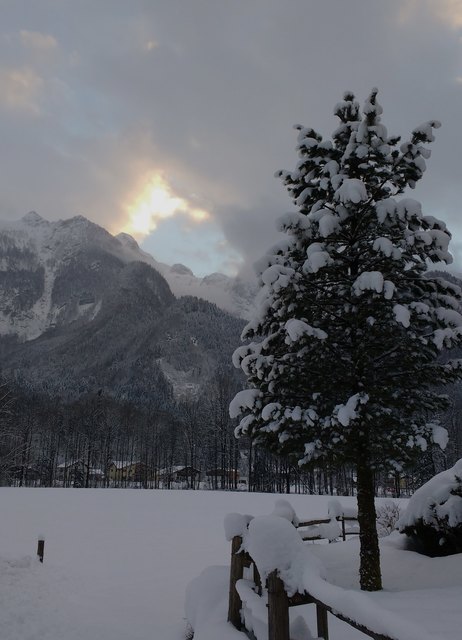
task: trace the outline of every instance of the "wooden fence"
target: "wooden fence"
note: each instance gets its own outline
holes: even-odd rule
[[[347,522],[357,522],[357,517],[349,516],[342,516],[344,515],[334,518],[341,524],[341,536],[343,541],[345,541],[347,535],[359,535],[359,529],[347,530],[346,525]],[[331,523],[332,519],[328,518],[329,519],[317,519],[309,521],[305,521],[299,522],[296,526],[298,529],[306,527],[311,527]],[[307,541],[311,541],[325,539],[325,537],[321,533],[317,535],[302,535],[302,540]]]
[[[301,605],[314,604],[316,608],[317,636],[325,640],[329,640],[328,613],[330,613],[359,631],[376,640],[393,640],[387,636],[380,634],[334,610],[328,605],[306,593],[296,593],[291,596],[287,595],[284,584],[278,575],[277,571],[273,571],[268,577],[265,585],[263,585],[257,567],[248,553],[241,550],[242,542],[242,536],[236,536],[232,538],[231,553],[228,621],[237,629],[246,632],[241,615],[243,604],[236,585],[238,581],[244,578],[244,569],[253,567],[253,589],[258,596],[263,597],[263,592],[267,593],[268,627],[268,640],[290,640],[289,621],[289,608]],[[311,526],[318,524],[328,524],[330,520],[315,520],[299,523],[298,527]],[[342,520],[342,536],[344,541],[349,534],[358,533],[354,531],[347,532],[345,528],[345,520],[356,520],[356,518],[341,518],[337,520]],[[320,539],[321,535],[317,537],[306,537],[305,540]]]

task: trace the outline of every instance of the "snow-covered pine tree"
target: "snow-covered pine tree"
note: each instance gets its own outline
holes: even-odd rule
[[[413,130],[410,141],[400,144],[399,137],[389,137],[380,117],[382,112],[375,88],[361,109],[350,91],[334,109],[341,123],[328,141],[312,129],[297,126],[299,161],[295,170],[278,172],[299,210],[282,216],[279,228],[288,235],[257,264],[261,285],[257,315],[243,331],[243,341],[254,341],[237,349],[232,360],[247,376],[249,388],[237,394],[230,406],[231,417],[242,416],[236,433],[249,435],[254,442],[280,454],[296,457],[301,467],[323,459],[333,464],[347,462],[356,466],[361,549],[360,580],[362,590],[380,590],[381,577],[374,502],[374,471],[385,467],[400,469],[433,441],[444,446],[445,432],[432,417],[445,406],[445,397],[434,389],[461,377],[461,362],[442,362],[438,357],[442,349],[461,344],[460,288],[440,278],[427,275],[428,264],[453,261],[447,248],[451,236],[443,222],[423,214],[418,201],[397,197],[421,178],[430,152],[425,144],[434,141],[433,130],[441,125],[433,120]]]

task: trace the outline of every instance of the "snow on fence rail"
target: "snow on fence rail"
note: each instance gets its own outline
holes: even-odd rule
[[[272,515],[280,516],[288,520],[298,529],[302,540],[307,541],[312,541],[325,539],[332,542],[341,537],[344,542],[347,535],[359,535],[359,528],[356,507],[346,507],[337,499],[332,498],[328,504],[328,517],[325,518],[300,521],[291,504],[286,499],[280,499],[276,500],[275,507]],[[346,523],[356,523],[356,526],[352,526]]]
[[[347,522],[353,522],[357,523],[357,516],[351,516],[341,515],[334,518],[321,519],[317,519],[306,521],[301,521],[294,525],[297,529],[308,528],[308,532],[300,531],[302,540],[306,541],[310,541],[326,539],[330,542],[334,539],[341,537],[344,542],[348,535],[359,535],[359,530],[357,527],[353,528],[347,528]],[[341,530],[337,532],[332,525],[336,522],[340,524]]]
[[[303,586],[306,571],[313,570],[313,575],[320,574],[320,567],[313,558],[307,559],[303,552],[307,551],[302,539],[320,539],[321,535],[301,538],[294,528],[287,521],[294,524],[291,514],[286,512],[254,519],[250,516],[243,516],[239,514],[229,514],[225,520],[226,535],[231,542],[231,557],[228,614],[228,620],[236,629],[250,633],[252,637],[261,640],[264,636],[270,640],[290,640],[289,607],[310,604],[316,605],[317,636],[329,640],[328,612],[375,640],[399,640],[397,635],[390,636],[357,621],[307,591]],[[309,527],[331,523],[332,519],[320,519],[304,522],[295,522],[295,527]],[[355,517],[341,515],[334,518],[343,522],[357,519]],[[347,533],[343,525],[342,535],[344,541]]]

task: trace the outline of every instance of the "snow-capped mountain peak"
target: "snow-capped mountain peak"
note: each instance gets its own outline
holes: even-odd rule
[[[32,226],[36,226],[50,223],[41,217],[38,213],[34,211],[30,211],[30,212],[26,214],[21,218],[21,222],[26,225]]]
[[[136,251],[140,251],[140,248],[136,240],[130,235],[124,232],[121,232],[115,236],[121,243],[122,245],[131,249],[132,250]]]
[[[248,317],[254,294],[242,287],[242,283],[223,274],[213,274],[204,278],[198,278],[184,265],[175,264],[171,267],[156,261],[152,256],[141,249],[135,239],[125,233],[113,236],[103,228],[80,215],[64,220],[48,221],[32,210],[19,220],[0,223],[0,335],[15,335],[24,340],[36,338],[50,328],[71,322],[84,322],[93,318],[99,312],[105,293],[105,274],[110,281],[113,271],[131,263],[142,262],[159,272],[165,279],[176,297],[188,295],[202,298],[239,317]]]

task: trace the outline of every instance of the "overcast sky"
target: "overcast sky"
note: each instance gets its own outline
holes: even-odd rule
[[[443,218],[451,228],[457,267],[462,271],[461,167],[462,131],[462,0],[70,0],[0,0],[0,218],[18,218],[33,209],[49,221],[81,214],[115,233],[125,230],[136,236],[146,250],[165,263],[184,262],[200,275],[218,270],[231,272],[259,257],[277,238],[273,220],[293,206],[274,174],[277,169],[296,166],[294,123],[308,125],[328,136],[337,127],[332,108],[346,89],[354,91],[361,103],[372,87],[378,86],[388,132],[406,137],[415,126],[433,117],[442,121],[424,179],[414,195],[422,201],[425,212]]]

